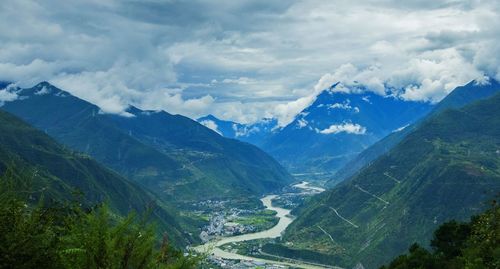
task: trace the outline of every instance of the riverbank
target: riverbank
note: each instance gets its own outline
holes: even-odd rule
[[[253,257],[239,254],[223,250],[220,247],[227,244],[247,241],[261,239],[271,239],[280,237],[282,233],[293,221],[294,217],[290,215],[291,210],[272,205],[272,200],[278,198],[280,195],[267,195],[260,200],[267,209],[275,211],[279,221],[277,225],[267,230],[259,232],[227,237],[223,237],[216,240],[193,248],[196,252],[209,254],[212,258],[228,260],[237,260],[276,265],[289,266],[289,267],[310,269],[329,268],[324,266],[317,265],[305,262],[287,259],[287,261],[279,261]],[[322,188],[310,186],[308,182],[301,182],[292,186],[294,187],[308,192],[319,193],[325,190]]]

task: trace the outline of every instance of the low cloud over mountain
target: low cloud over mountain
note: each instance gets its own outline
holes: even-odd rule
[[[404,1],[341,1],[329,2],[303,1],[194,1],[73,1],[71,5],[63,1],[6,0],[0,6],[0,80],[18,82],[20,86],[30,86],[45,79],[77,96],[97,104],[106,112],[122,113],[130,103],[145,109],[162,109],[195,117],[211,114],[223,119],[247,123],[266,117],[277,117],[282,127],[314,101],[314,97],[322,90],[338,80],[349,86],[359,83],[380,94],[396,93],[409,100],[438,101],[457,86],[485,75],[499,79],[499,58],[491,56],[500,54],[498,13],[500,6],[499,1]]]

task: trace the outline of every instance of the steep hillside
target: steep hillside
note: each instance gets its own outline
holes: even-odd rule
[[[100,202],[108,202],[115,213],[125,215],[132,210],[143,212],[149,207],[153,207],[152,220],[158,223],[160,229],[166,231],[170,238],[179,245],[185,245],[187,241],[179,223],[182,219],[173,209],[169,208],[150,193],[145,191],[138,186],[99,164],[88,156],[65,149],[45,134],[33,128],[9,113],[0,110],[0,173],[28,174],[32,180],[27,187],[33,191],[32,199],[42,196],[60,201],[73,199],[76,192],[82,193],[84,203],[90,206]]]
[[[350,177],[360,169],[391,149],[415,129],[416,129],[425,118],[397,132],[394,132],[385,137],[362,152],[342,167],[332,178],[329,182],[328,185],[332,186]],[[478,100],[490,97],[500,91],[500,83],[493,79],[489,79],[480,83],[473,81],[463,86],[458,87],[436,105],[427,117],[429,117],[450,108],[459,108]]]
[[[176,190],[179,195],[181,190],[185,192],[189,191],[206,198],[207,193],[214,192],[219,195],[224,193],[239,195],[243,193],[250,194],[259,194],[278,189],[293,180],[288,174],[275,160],[258,148],[250,144],[233,139],[229,139],[221,136],[212,130],[186,117],[179,115],[172,115],[163,111],[143,111],[131,106],[128,111],[134,117],[125,117],[106,115],[120,129],[141,142],[154,148],[176,160],[180,160],[183,165],[190,165],[194,167],[193,171],[199,178],[183,185]]]
[[[367,268],[375,268],[402,252],[415,242],[425,245],[430,238],[434,229],[441,223],[451,219],[463,220],[482,211],[490,199],[500,192],[500,93],[493,97],[476,103],[459,110],[447,110],[430,118],[421,124],[390,151],[363,169],[355,176],[319,196],[299,211],[299,217],[287,230],[284,238],[287,248],[316,250],[317,255],[326,255],[331,262],[350,267],[359,261]]]
[[[347,93],[344,85],[337,83],[317,96],[312,105],[302,111],[293,122],[267,139],[262,147],[284,165],[295,172],[334,172],[349,160],[381,138],[390,133],[409,124],[427,113],[431,109],[431,104],[420,102],[410,102],[394,97],[375,94],[362,87],[351,89]]]
[[[44,82],[32,88],[19,90],[17,100],[5,103],[4,109],[22,118],[55,138],[60,142],[73,149],[84,152],[123,175],[146,186],[163,197],[179,200],[194,200],[247,195],[256,195],[274,190],[288,183],[292,179],[279,164],[266,154],[257,148],[248,144],[224,138],[200,124],[185,117],[164,112],[144,111],[132,107],[125,116],[116,116],[103,114],[98,107]]]

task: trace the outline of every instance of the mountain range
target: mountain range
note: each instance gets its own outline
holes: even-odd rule
[[[408,248],[414,241],[425,246],[432,235],[432,231],[441,223],[452,219],[465,220],[472,215],[480,213],[500,191],[500,93],[487,99],[478,101],[459,109],[446,109],[434,113],[416,126],[400,141],[391,149],[363,168],[352,177],[340,183],[333,188],[316,197],[296,212],[299,216],[286,231],[282,244],[268,246],[267,252],[275,251],[301,257],[305,256],[333,264],[350,267],[360,263],[367,268],[376,268]],[[444,104],[451,102],[458,105],[453,96],[461,96],[465,88],[461,88],[447,100],[443,100]]]
[[[175,200],[177,203],[210,199],[222,199],[230,197],[251,197],[279,189],[294,180],[274,159],[253,145],[232,139],[225,138],[195,121],[180,115],[172,115],[164,111],[145,111],[132,106],[122,115],[104,114],[98,107],[46,82],[42,82],[32,88],[16,89],[17,99],[4,104],[2,109],[14,114],[53,137],[58,141],[70,148],[87,154],[126,177],[136,182],[168,200]]]
[[[16,97],[2,103],[0,114],[0,174],[32,179],[23,186],[29,189],[33,201],[43,196],[58,201],[69,201],[81,192],[84,205],[91,206],[106,201],[116,215],[124,215],[131,210],[140,211],[153,207],[152,217],[179,247],[193,242],[192,232],[199,232],[200,222],[184,215],[194,203],[206,200],[257,200],[261,195],[277,191],[296,180],[279,163],[296,173],[338,172],[327,182],[331,189],[309,199],[293,212],[297,217],[278,241],[261,246],[264,253],[348,267],[361,264],[367,268],[374,268],[387,262],[415,242],[425,245],[438,225],[452,219],[464,220],[484,210],[488,201],[500,192],[500,84],[493,79],[474,81],[456,89],[437,104],[407,101],[395,96],[381,96],[361,86],[352,89],[338,82],[320,93],[312,104],[299,113],[291,123],[281,129],[274,118],[247,125],[218,119],[211,115],[194,120],[162,111],[144,110],[130,105],[121,115],[105,113],[98,107],[44,81],[31,88],[8,88]],[[1,82],[1,89],[9,84]]]
[[[0,174],[4,175],[8,174],[11,180],[15,180],[14,191],[28,193],[31,200],[35,203],[39,199],[61,203],[77,200],[88,208],[105,201],[116,215],[126,216],[131,210],[142,213],[151,208],[150,219],[156,223],[161,233],[166,232],[170,240],[180,247],[189,244],[188,225],[172,206],[170,207],[155,195],[98,163],[87,155],[70,150],[55,141],[44,133],[30,126],[18,118],[4,111],[0,111]]]
[[[390,133],[406,126],[427,113],[433,105],[425,102],[418,102],[406,101],[394,96],[383,96],[374,93],[363,87],[350,88],[346,90],[347,86],[337,83],[320,93],[312,104],[297,115],[293,121],[281,130],[268,138],[262,146],[265,150],[293,172],[331,172],[336,170],[357,154],[381,138]]]
[[[353,175],[363,167],[367,165],[378,157],[388,152],[393,147],[406,137],[410,133],[417,128],[422,121],[447,109],[455,108],[459,108],[474,101],[490,97],[496,93],[500,92],[500,83],[492,78],[479,82],[474,80],[463,86],[456,87],[453,91],[437,104],[427,116],[410,125],[402,130],[390,134],[363,151],[337,171],[331,178],[327,184],[331,186],[348,178]]]
[[[293,121],[284,127],[279,127],[276,119],[265,119],[254,124],[247,125],[234,122],[221,120],[212,115],[199,118],[199,122],[215,130],[221,135],[255,144],[263,149],[275,158],[290,171],[294,173],[318,174],[323,173],[331,174],[337,170],[363,150],[388,134],[402,129],[428,113],[433,105],[427,102],[419,102],[407,101],[395,96],[384,96],[377,94],[362,86],[346,86],[341,83],[336,83],[319,94],[313,103],[300,112]]]

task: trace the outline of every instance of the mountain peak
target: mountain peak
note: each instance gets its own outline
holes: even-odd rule
[[[484,86],[499,85],[499,82],[493,78],[488,76],[484,76],[475,79],[468,84],[471,84],[472,82],[473,85],[478,86]]]
[[[209,115],[203,116],[197,119],[197,121],[210,120],[215,122],[222,121],[223,121],[211,114],[207,114]]]
[[[50,94],[54,96],[61,97],[73,96],[70,93],[62,90],[57,87],[46,81],[44,81],[37,84],[31,88],[24,89],[20,92],[19,93],[20,95],[27,96],[38,95],[38,96]]]
[[[52,87],[56,88],[55,86],[51,84],[47,81],[43,81],[34,86],[35,88],[48,87]]]

